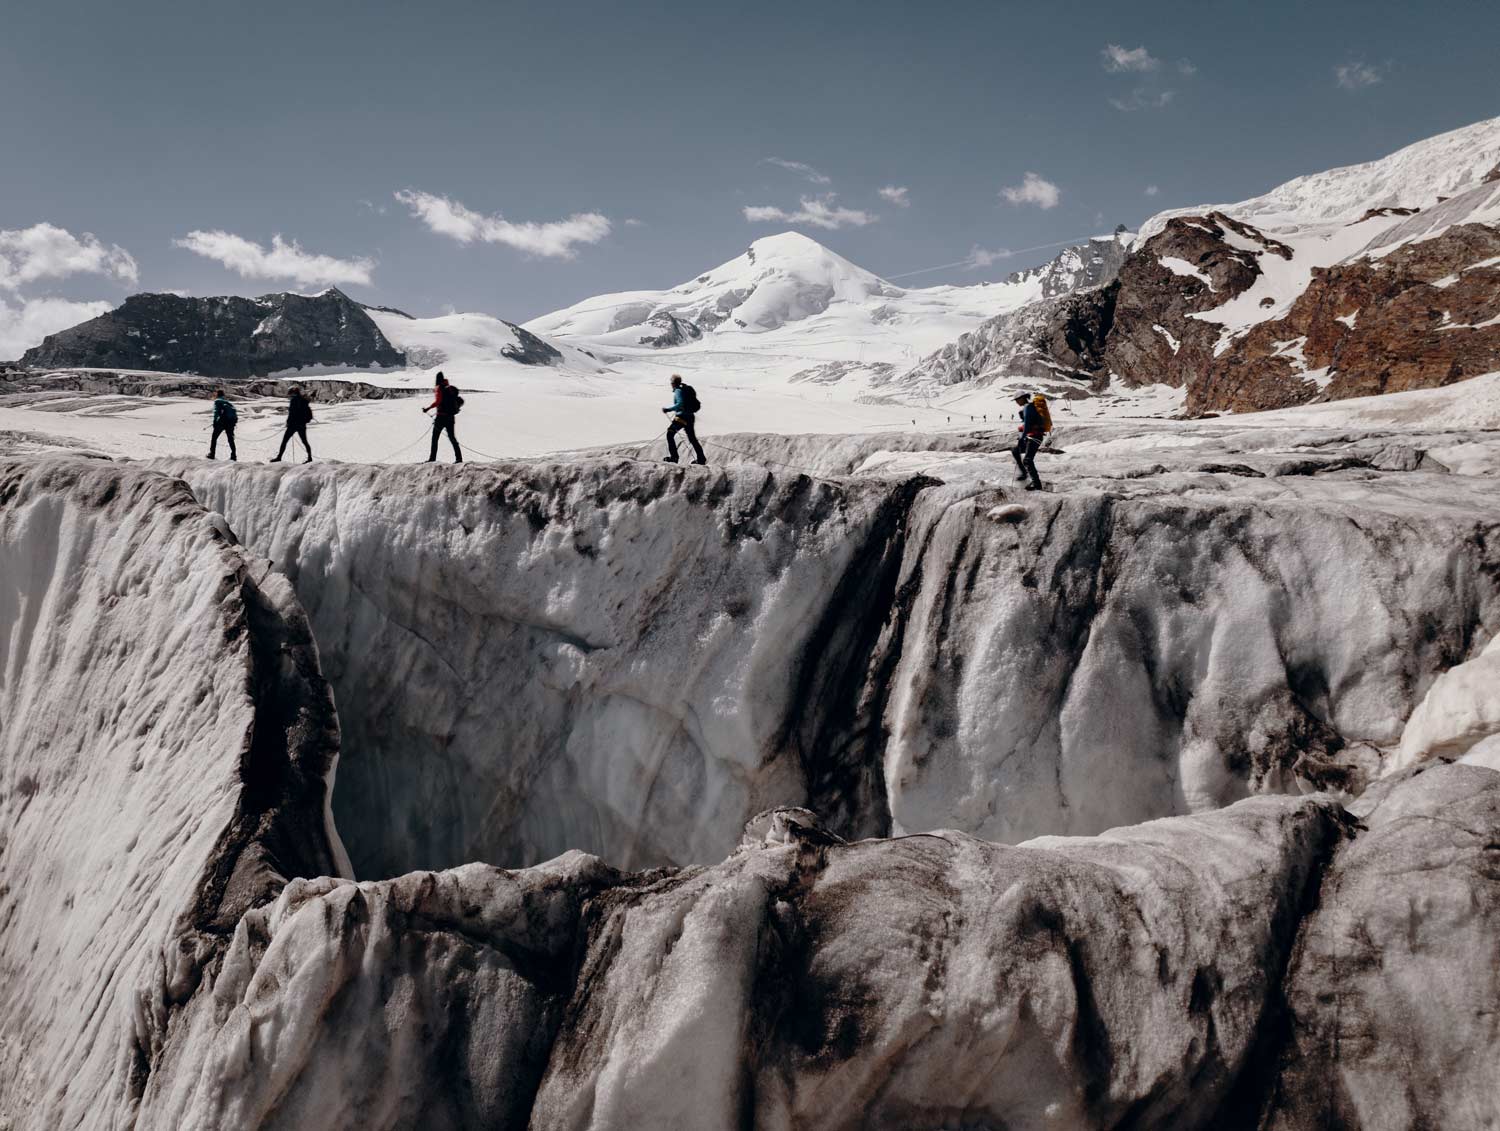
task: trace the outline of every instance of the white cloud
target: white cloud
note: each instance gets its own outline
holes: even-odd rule
[[[1154,197],[1158,195],[1160,190],[1158,186],[1154,184],[1150,184],[1145,188],[1144,192],[1147,197]]]
[[[1130,50],[1116,44],[1109,44],[1100,52],[1105,70],[1111,72],[1148,72],[1158,70],[1161,61],[1150,55],[1144,45]]]
[[[1137,88],[1126,98],[1108,98],[1109,104],[1121,112],[1130,112],[1146,109],[1160,109],[1169,104],[1175,97],[1175,92],[1171,90],[1152,92],[1144,88]]]
[[[1384,77],[1379,67],[1360,61],[1353,61],[1334,67],[1337,85],[1343,88],[1353,90],[1366,88],[1380,83]]]
[[[879,196],[894,205],[903,208],[910,207],[908,187],[904,186],[887,185],[877,190]]]
[[[742,209],[745,220],[752,223],[773,222],[810,225],[831,230],[848,226],[860,227],[877,222],[878,215],[837,205],[834,193],[818,198],[800,198],[798,211],[790,211],[774,206],[747,206]]]
[[[644,221],[633,217],[624,219],[623,223],[625,227],[640,227],[644,226]]]
[[[24,229],[0,230],[0,287],[14,291],[24,284],[50,278],[59,279],[78,274],[95,274],[107,276],[132,285],[139,279],[137,264],[130,254],[117,245],[106,245],[88,232],[79,237],[62,228],[43,222]]]
[[[172,242],[176,246],[216,261],[245,278],[287,279],[306,286],[334,284],[370,284],[375,262],[368,258],[344,259],[305,251],[296,241],[286,241],[279,234],[275,235],[269,248],[237,235],[221,230],[195,230]]]
[[[1192,62],[1186,59],[1182,59],[1177,62],[1176,67],[1179,74],[1185,77],[1191,77],[1197,74],[1199,68]]]
[[[1021,185],[1003,188],[1000,195],[1012,204],[1035,204],[1045,211],[1056,206],[1060,199],[1060,190],[1057,185],[1045,179],[1036,173],[1027,171]]]
[[[113,308],[113,304],[107,301],[77,302],[65,299],[48,297],[20,301],[20,305],[12,306],[0,297],[0,359],[17,360],[28,349],[41,344],[46,336],[105,313]]]
[[[1013,254],[1010,250],[1002,248],[996,249],[986,249],[974,244],[963,263],[967,268],[973,270],[988,267],[1001,260],[1009,258]]]
[[[806,163],[788,160],[777,157],[769,157],[763,159],[762,163],[776,166],[804,177],[811,183],[819,185],[831,185],[831,178]]]
[[[504,245],[531,255],[550,258],[571,259],[576,257],[575,245],[598,243],[611,233],[612,223],[606,216],[594,212],[578,213],[558,221],[513,223],[499,214],[488,215],[471,210],[461,203],[443,196],[412,190],[395,192],[395,199],[408,206],[413,216],[423,222],[434,233],[447,236],[463,244],[479,241]]]

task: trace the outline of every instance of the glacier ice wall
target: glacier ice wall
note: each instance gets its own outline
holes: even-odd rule
[[[599,853],[622,867],[716,859],[728,852],[748,815],[777,803],[826,802],[853,832],[878,832],[884,824],[870,728],[855,723],[861,682],[899,560],[902,527],[916,483],[842,485],[751,471],[686,477],[670,469],[610,461],[436,469],[217,467],[196,462],[174,465],[202,500],[291,579],[313,623],[325,671],[336,690],[344,742],[335,814],[359,875],[377,876],[480,859],[505,864],[536,862],[573,848]]]
[[[712,867],[622,875],[581,853],[516,873],[479,865],[376,882],[294,882],[271,907],[247,915],[211,992],[201,993],[142,1106],[139,1128],[366,1128],[517,1126],[540,1128],[773,1127],[842,1131],[865,1127],[1220,1127],[1233,1090],[1258,1058],[1302,912],[1347,824],[1330,798],[1253,798],[1218,813],[1162,821],[1089,839],[1051,838],[1012,849],[956,833],[842,844],[815,826],[804,810],[761,817],[729,859]]]
[[[145,471],[82,461],[0,462],[0,944],[0,1121],[18,1128],[111,1127],[139,1098],[174,1002],[185,999],[221,953],[244,910],[280,891],[285,876],[348,873],[326,808],[337,749],[337,722],[309,633],[287,582],[244,556],[221,520],[204,512],[183,483]]]
[[[751,813],[775,804],[807,804],[844,835],[952,827],[1005,843],[1049,833],[1077,834],[1227,804],[1252,793],[1363,787],[1436,675],[1469,657],[1500,624],[1500,550],[1492,517],[1471,506],[1412,505],[1383,479],[1313,483],[1310,475],[1185,475],[1117,482],[1090,478],[1030,501],[1023,522],[995,522],[988,513],[1005,492],[980,479],[823,479],[741,465],[696,473],[616,459],[443,469],[253,468],[173,463],[202,499],[291,578],[313,621],[344,723],[345,753],[336,810],[360,876],[481,860],[512,866],[580,847],[626,867],[717,859]],[[834,460],[866,458],[866,439]]]

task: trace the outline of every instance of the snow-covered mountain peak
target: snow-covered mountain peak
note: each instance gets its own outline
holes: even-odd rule
[[[861,302],[875,296],[886,297],[901,294],[900,289],[806,236],[788,231],[777,236],[765,236],[750,245],[746,252],[669,292],[686,296],[738,287],[758,287],[775,281],[791,285],[801,297],[810,297],[822,292],[819,302]]]
[[[1259,196],[1233,204],[1170,209],[1153,216],[1142,225],[1136,246],[1164,229],[1169,218],[1219,211],[1258,227],[1276,229],[1311,225],[1354,222],[1373,208],[1424,208],[1480,182],[1500,161],[1500,116],[1415,142],[1383,158],[1297,177]]]

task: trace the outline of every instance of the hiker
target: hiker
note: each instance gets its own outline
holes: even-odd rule
[[[1044,408],[1037,405],[1033,399],[1024,392],[1015,396],[1015,402],[1020,408],[1019,414],[1020,421],[1018,441],[1013,450],[1013,455],[1019,470],[1018,481],[1025,482],[1029,479],[1025,490],[1040,490],[1042,485],[1034,464],[1036,454],[1041,446],[1049,425]]]
[[[302,394],[300,387],[293,386],[290,391],[285,429],[278,454],[269,462],[281,462],[292,436],[300,438],[306,452],[304,463],[312,462],[312,454],[306,431],[307,424],[312,421],[313,415],[309,399]]]
[[[234,432],[237,421],[237,411],[228,398],[227,392],[220,388],[213,402],[213,410],[211,440],[208,459],[216,459],[216,449],[219,438],[222,433],[227,440],[230,453],[229,461],[237,461],[237,453]]]
[[[679,463],[678,451],[675,438],[677,432],[683,431],[697,456],[692,462],[697,465],[705,465],[707,460],[695,433],[694,422],[696,414],[702,408],[694,389],[684,383],[680,375],[673,374],[670,379],[670,386],[674,392],[673,404],[661,410],[672,416],[672,422],[667,430],[666,437],[669,453],[664,462]]]
[[[429,462],[436,462],[440,436],[445,430],[453,450],[455,463],[463,463],[462,451],[455,435],[455,419],[464,402],[456,387],[450,384],[441,371],[436,374],[435,394],[433,402],[421,411],[425,413],[436,409],[432,430]]]

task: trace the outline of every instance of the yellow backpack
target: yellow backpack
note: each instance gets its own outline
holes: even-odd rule
[[[1053,424],[1048,404],[1044,395],[1037,393],[1032,398],[1032,405],[1042,417],[1044,434],[1049,433],[1053,430]]]

